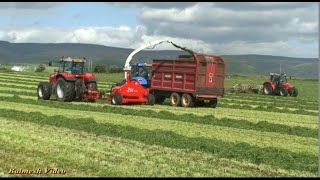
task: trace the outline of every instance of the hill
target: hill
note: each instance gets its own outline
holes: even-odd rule
[[[123,66],[126,58],[133,50],[133,49],[106,46],[90,44],[70,43],[12,43],[5,41],[0,41],[0,63],[26,63],[33,64],[46,63],[50,60],[58,59],[62,56],[71,56],[82,57],[82,56],[93,59],[94,64],[103,64],[110,65],[114,64],[119,66]],[[318,78],[318,59],[314,58],[297,58],[276,56],[264,55],[222,55],[227,62],[227,74],[250,75],[268,75],[269,72],[279,72],[280,66],[281,65],[282,71],[286,72],[289,76]],[[140,62],[149,62],[155,58],[175,58],[180,54],[186,54],[186,52],[178,50],[167,50],[155,51],[147,50],[141,52],[134,56],[133,61]]]

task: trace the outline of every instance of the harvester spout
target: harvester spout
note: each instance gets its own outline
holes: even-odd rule
[[[130,63],[131,59],[132,61],[132,57],[140,51],[151,46],[155,46],[164,42],[172,43],[171,41],[164,39],[166,40],[157,40],[159,41],[150,42],[134,50],[127,58],[124,66],[125,76],[126,80],[128,78],[128,74],[129,74],[131,70]]]

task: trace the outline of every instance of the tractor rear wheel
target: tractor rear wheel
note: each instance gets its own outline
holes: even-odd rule
[[[51,84],[48,82],[40,82],[38,86],[37,93],[38,99],[49,100],[51,95]]]
[[[111,103],[114,105],[121,105],[122,103],[122,99],[123,99],[121,95],[119,94],[114,94],[112,97]]]
[[[84,83],[82,79],[77,79],[75,83],[75,98],[79,99],[80,101],[83,100],[82,96],[83,94],[86,90],[86,85],[85,87]]]
[[[56,88],[56,97],[58,101],[70,102],[74,100],[75,94],[75,86],[74,82],[71,82],[65,81],[65,79],[61,77],[59,79],[58,77]]]
[[[272,95],[273,94],[273,90],[271,85],[270,84],[266,84],[264,85],[263,86],[263,93],[266,95]]]
[[[152,105],[152,107],[155,103],[155,96],[152,94],[148,94],[147,99],[147,105]]]
[[[290,94],[290,96],[295,97],[298,95],[298,89],[294,87],[292,88],[291,88],[289,92]]]
[[[287,96],[288,94],[288,93],[287,89],[283,88],[281,88],[279,92],[280,95],[283,96]]]
[[[208,106],[214,108],[218,107],[217,106],[218,99],[216,98],[214,99],[213,99],[208,102]]]
[[[189,94],[183,94],[181,98],[181,103],[183,107],[193,107],[194,105],[194,98]]]
[[[180,106],[181,104],[181,98],[179,94],[175,92],[173,93],[172,93],[170,97],[171,105],[174,106]]]

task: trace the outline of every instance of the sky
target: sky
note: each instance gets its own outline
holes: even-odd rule
[[[256,54],[295,57],[314,58],[319,57],[318,40],[319,32],[318,28],[319,16],[319,8],[317,2],[191,2],[61,2],[0,2],[0,40],[16,43],[85,43],[127,48],[136,48],[148,42],[163,39],[169,39],[175,43],[201,53],[221,55],[244,54]],[[176,49],[171,44],[160,44],[155,50]]]

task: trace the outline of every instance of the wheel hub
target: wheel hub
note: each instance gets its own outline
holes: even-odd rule
[[[175,97],[172,98],[172,103],[175,104],[176,104],[177,100],[177,98]]]
[[[41,86],[38,90],[38,93],[39,97],[43,97],[42,89]]]
[[[63,98],[64,96],[64,92],[63,92],[61,87],[58,83],[57,88],[57,94],[59,98]]]

